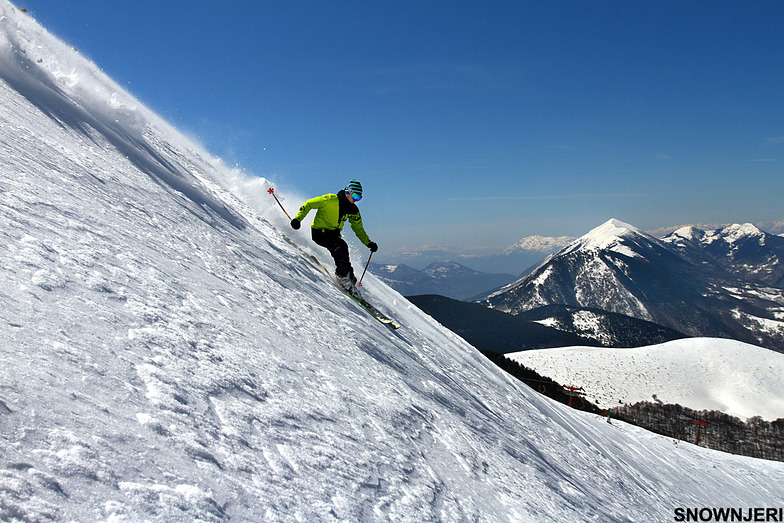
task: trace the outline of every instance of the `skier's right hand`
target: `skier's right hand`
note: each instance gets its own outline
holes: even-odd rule
[[[297,219],[295,218],[291,220],[291,224],[292,228],[296,230],[300,229],[301,225],[301,222]]]

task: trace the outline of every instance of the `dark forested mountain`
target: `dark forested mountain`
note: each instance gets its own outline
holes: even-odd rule
[[[636,347],[662,343],[687,336],[675,330],[647,321],[620,314],[597,309],[573,307],[558,305],[549,305],[518,314],[523,319],[540,323],[565,332],[570,332],[591,340],[593,345],[608,347]]]
[[[558,306],[547,306],[518,315],[514,315],[487,308],[479,304],[463,302],[435,295],[409,296],[410,301],[448,328],[476,347],[500,353],[512,352],[535,348],[557,347],[574,345],[616,347],[632,347],[659,343],[684,337],[682,333],[642,320],[604,311]]]
[[[534,348],[544,348],[574,345],[596,345],[591,339],[582,337],[576,334],[564,331],[513,315],[490,309],[479,304],[460,301],[437,295],[408,296],[411,302],[449,329],[457,334],[477,348],[500,353],[516,352]]]

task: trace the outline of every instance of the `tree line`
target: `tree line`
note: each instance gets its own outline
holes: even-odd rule
[[[741,455],[784,462],[784,418],[769,422],[758,416],[749,419],[745,421],[720,411],[695,410],[676,404],[664,404],[645,401],[634,404],[615,407],[610,410],[611,417],[636,425],[659,434],[696,444],[699,429],[699,445],[708,448]]]
[[[492,362],[536,391],[568,406],[571,399],[573,408],[619,420],[641,427],[652,432],[679,440],[696,444],[699,429],[699,446],[735,454],[771,460],[784,461],[784,418],[769,422],[757,416],[744,421],[720,411],[697,411],[684,406],[657,402],[643,402],[615,407],[609,410],[604,410],[582,397],[569,397],[562,385],[497,352],[479,349]]]

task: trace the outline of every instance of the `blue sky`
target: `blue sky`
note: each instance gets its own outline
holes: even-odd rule
[[[437,246],[468,250],[505,247],[528,235],[579,235],[613,217],[645,229],[690,223],[784,221],[784,95],[784,2],[768,0],[750,2],[710,0],[491,2],[469,1],[245,1],[223,2],[194,0],[124,1],[15,0],[49,30],[79,50],[152,109],[226,161],[300,195],[313,196],[338,190],[352,177],[362,180],[366,192],[361,207],[367,230],[389,256],[403,248]]]

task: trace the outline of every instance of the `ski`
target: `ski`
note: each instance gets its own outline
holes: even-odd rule
[[[390,318],[377,309],[376,307],[369,303],[363,298],[356,296],[342,286],[336,279],[318,260],[316,257],[311,255],[310,258],[312,263],[327,275],[332,282],[345,294],[352,299],[378,321],[395,330],[402,326],[396,321]]]
[[[399,323],[393,320],[382,313],[372,305],[362,298],[357,297],[339,285],[338,286],[345,294],[351,298],[372,315],[376,319],[380,322],[390,327],[395,330],[401,327]]]

